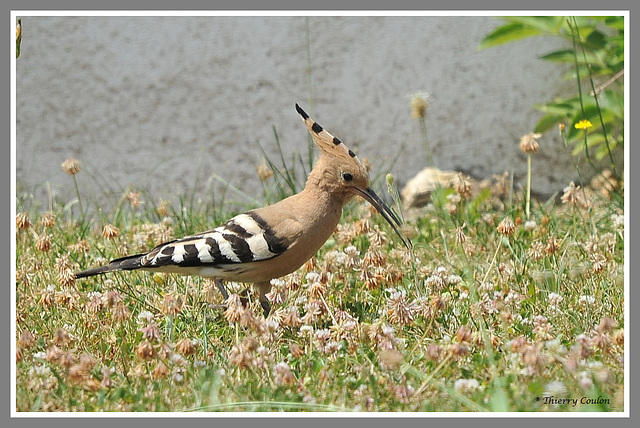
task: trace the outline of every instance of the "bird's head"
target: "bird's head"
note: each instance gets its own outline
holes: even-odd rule
[[[320,157],[314,169],[321,176],[315,177],[318,181],[317,185],[329,187],[332,193],[347,200],[355,195],[361,196],[373,206],[393,228],[408,249],[411,245],[410,241],[403,236],[399,229],[402,222],[383,200],[376,194],[370,186],[370,180],[368,172],[352,150],[348,148],[338,139],[325,130],[306,113],[297,103],[296,110],[301,116],[311,135],[314,142],[320,150]]]

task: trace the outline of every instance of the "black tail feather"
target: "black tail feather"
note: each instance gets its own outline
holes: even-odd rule
[[[141,267],[141,259],[146,254],[139,254],[116,259],[111,261],[108,265],[92,268],[76,273],[76,279],[84,278],[115,271],[128,270],[134,270]]]
[[[78,279],[88,277],[105,273],[112,271],[114,269],[111,269],[109,265],[105,266],[102,266],[94,268],[92,268],[76,273],[75,277]]]

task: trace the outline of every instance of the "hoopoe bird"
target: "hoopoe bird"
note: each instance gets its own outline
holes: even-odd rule
[[[271,280],[294,272],[313,256],[333,233],[340,219],[343,206],[357,194],[369,202],[391,226],[406,247],[410,248],[411,242],[404,238],[399,228],[401,222],[398,217],[371,188],[368,173],[354,152],[307,115],[296,103],[295,108],[302,118],[320,152],[319,158],[309,175],[304,189],[299,193],[273,204],[237,215],[213,230],[185,237],[161,244],[146,253],[128,256],[114,260],[106,265],[85,270],[75,275],[79,279],[109,272],[136,270],[194,275],[212,278],[226,301],[228,294],[222,280],[253,284],[254,290],[258,292],[260,304],[268,316],[270,306],[266,296],[271,288]]]

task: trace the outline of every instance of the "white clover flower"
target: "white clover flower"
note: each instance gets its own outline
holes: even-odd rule
[[[305,276],[305,281],[306,279],[307,283],[312,283],[320,281],[321,276],[319,273],[315,272],[308,272]]]
[[[624,216],[619,214],[615,214],[611,217],[614,227],[617,229],[623,229],[624,227]]]
[[[454,382],[454,390],[461,392],[469,392],[474,391],[478,389],[480,385],[477,379],[459,379]]]
[[[563,382],[559,381],[551,381],[545,386],[544,395],[547,396],[553,395],[558,396],[561,398],[567,393],[567,389]]]
[[[459,275],[451,274],[446,278],[446,282],[451,285],[455,285],[459,284],[462,280],[462,279]]]
[[[153,314],[149,311],[143,310],[145,311],[142,311],[138,314],[137,319],[139,323],[147,323],[151,322],[154,318]]]
[[[275,278],[270,281],[271,285],[277,287],[283,287],[285,286],[285,282],[283,279],[279,278]]]
[[[579,305],[584,306],[590,306],[594,304],[595,302],[595,297],[594,297],[590,295],[583,295],[579,297],[578,301]]]

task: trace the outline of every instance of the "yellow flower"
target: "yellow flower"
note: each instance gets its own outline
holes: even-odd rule
[[[587,129],[593,126],[593,124],[588,120],[584,119],[575,124],[575,128],[578,129]]]

